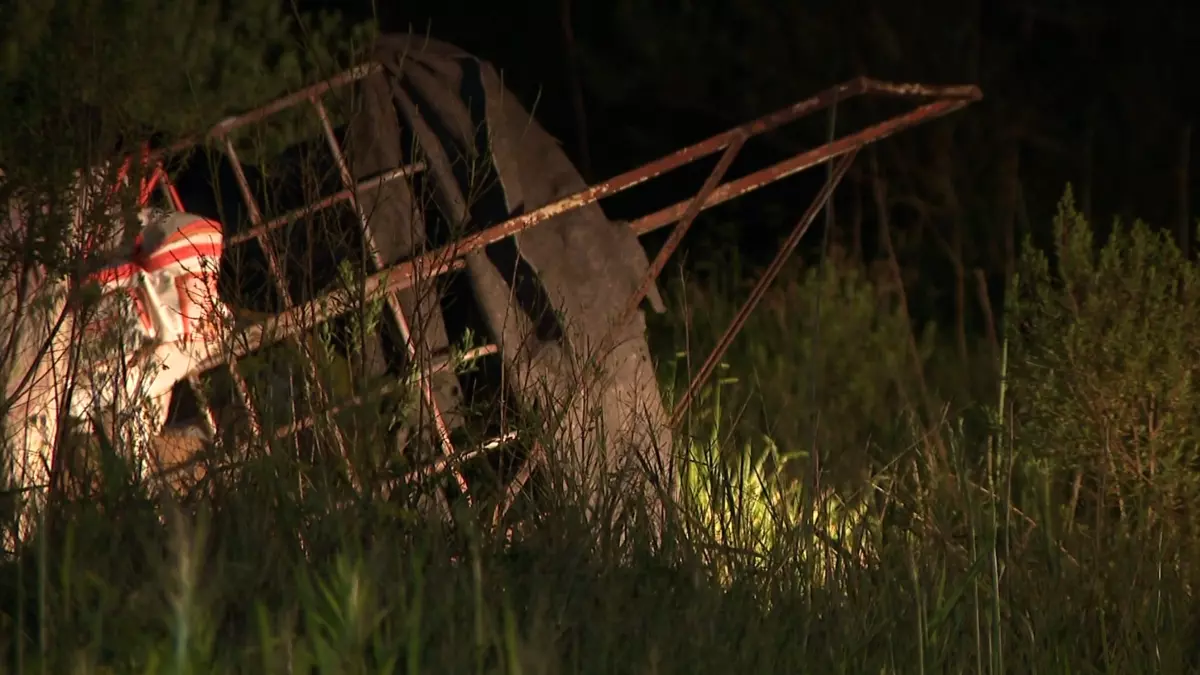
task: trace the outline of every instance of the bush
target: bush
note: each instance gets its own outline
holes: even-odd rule
[[[1027,459],[1052,479],[1067,525],[1094,526],[1115,521],[1149,527],[1195,527],[1200,451],[1200,392],[1197,386],[1197,356],[1200,352],[1200,267],[1184,258],[1167,233],[1154,233],[1146,224],[1116,225],[1108,242],[1097,246],[1090,226],[1078,211],[1068,190],[1054,223],[1055,241],[1052,258],[1026,245],[1022,269],[1010,301],[1011,381],[1017,446],[1028,454]]]

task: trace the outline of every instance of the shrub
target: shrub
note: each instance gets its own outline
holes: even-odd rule
[[[1170,522],[1191,527],[1196,523],[1195,499],[1200,496],[1197,468],[1200,452],[1200,391],[1197,387],[1197,356],[1200,352],[1200,268],[1183,256],[1167,234],[1154,232],[1141,221],[1129,227],[1117,223],[1107,243],[1096,245],[1091,226],[1076,209],[1069,189],[1062,201],[1054,223],[1055,243],[1051,257],[1026,244],[1020,275],[1010,295],[1009,337],[1013,352],[1010,388],[1013,394],[1016,443],[1027,454],[1031,469],[1046,472],[1062,501],[1067,525],[1095,526],[1115,519],[1148,526]]]

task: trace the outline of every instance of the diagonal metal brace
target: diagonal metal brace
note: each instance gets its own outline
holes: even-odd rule
[[[853,161],[858,151],[854,150],[841,157],[821,190],[791,232],[778,253],[753,289],[749,298],[739,311],[693,379],[683,397],[678,402],[671,416],[671,427],[677,427],[693,399],[707,380],[726,351],[783,267],[787,260],[818,215],[825,207]]]

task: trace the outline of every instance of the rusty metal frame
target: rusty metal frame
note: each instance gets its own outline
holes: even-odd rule
[[[413,286],[418,279],[428,279],[465,267],[465,256],[572,210],[587,206],[718,152],[724,154],[695,196],[633,220],[629,225],[638,236],[675,223],[676,227],[624,308],[621,319],[629,320],[699,213],[800,172],[839,159],[831,175],[696,376],[671,415],[672,425],[678,424],[691,401],[814,219],[829,199],[859,150],[896,133],[955,111],[982,98],[976,86],[928,86],[916,84],[897,84],[861,77],[830,88],[797,103],[687,147],[575,193],[398,264],[377,271],[366,278],[363,289],[368,299],[389,298],[394,314],[404,319],[393,294]],[[240,116],[225,119],[201,137],[188,139],[152,155],[153,162],[201,143],[219,141],[233,168],[253,222],[250,230],[228,240],[232,244],[259,238],[274,270],[278,264],[265,239],[268,234],[293,220],[348,201],[363,218],[356,195],[427,169],[422,163],[401,167],[354,185],[321,100],[325,94],[379,72],[382,65],[370,62]],[[229,138],[234,131],[304,102],[311,105],[322,123],[327,142],[336,158],[344,189],[280,217],[264,222],[243,175],[244,171]],[[730,165],[747,140],[864,94],[921,101],[917,107],[739,178],[721,183]],[[350,291],[334,291],[246,327],[231,351],[198,363],[189,377],[282,340],[294,339],[302,332],[343,312],[328,309],[349,306]],[[443,430],[438,430],[445,454],[431,469],[446,470],[456,464],[455,452]],[[424,390],[428,376],[449,364],[437,362],[419,372],[415,383]],[[313,425],[311,417],[275,431],[281,437]],[[486,345],[465,355],[466,360],[496,353],[497,345]],[[327,415],[352,404],[353,400],[323,413]],[[466,489],[461,474],[455,471],[461,488]],[[243,403],[253,410],[245,392]],[[246,388],[235,379],[240,394]]]

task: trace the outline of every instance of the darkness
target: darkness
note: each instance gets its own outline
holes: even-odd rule
[[[879,228],[889,226],[910,291],[914,317],[944,321],[956,317],[973,331],[982,324],[972,284],[976,270],[986,278],[992,305],[1002,305],[1001,291],[1025,236],[1048,245],[1051,219],[1069,182],[1080,207],[1102,234],[1116,219],[1142,218],[1171,232],[1190,256],[1194,247],[1196,184],[1191,167],[1192,132],[1200,105],[1187,77],[1187,66],[1197,61],[1200,8],[1193,3],[1012,0],[881,2],[637,2],[584,3],[571,0],[490,3],[456,0],[372,3],[305,0],[299,10],[335,10],[352,20],[379,19],[383,32],[423,31],[495,63],[516,95],[560,142],[590,182],[597,182],[860,74],[900,82],[980,85],[984,101],[878,144],[861,154],[835,197],[834,229],[825,234],[821,219],[805,239],[794,265],[819,261],[837,246],[840,257],[868,269],[883,257]],[[675,261],[693,272],[728,266],[734,257],[752,268],[766,264],[825,177],[819,167],[702,214]],[[601,203],[612,218],[633,218],[692,195],[715,162],[715,157]],[[829,119],[821,117],[751,140],[729,176],[733,178],[823,143]],[[836,112],[838,133],[859,129],[898,110],[863,101]],[[874,206],[874,187],[887,185],[886,221]],[[661,231],[643,239],[652,254],[667,232]]]
[[[991,128],[981,134],[997,138],[953,139],[977,163],[991,163],[999,145],[1017,145],[1031,174],[1026,179],[1051,207],[1067,182],[1083,179],[1085,132],[1091,132],[1094,209],[1099,214],[1139,215],[1164,226],[1177,215],[1172,207],[1178,192],[1170,175],[1178,162],[1181,129],[1195,121],[1198,101],[1185,73],[1200,54],[1194,40],[1200,11],[1193,3],[1148,2],[1120,3],[1015,1],[966,3],[926,0],[913,3],[819,2],[795,10],[771,3],[712,2],[703,11],[685,3],[655,3],[652,10],[634,2],[595,3],[537,0],[525,3],[483,3],[454,0],[378,4],[377,12],[384,31],[418,30],[460,46],[502,67],[507,82],[527,106],[536,101],[537,116],[581,166],[585,161],[573,102],[572,77],[583,89],[589,179],[597,181],[859,74],[900,81],[980,84],[987,100],[957,115]],[[767,162],[817,139],[803,138],[800,143],[762,143],[776,152],[753,147]],[[310,2],[311,7],[335,7],[355,18],[368,18],[369,4]],[[575,52],[571,51],[563,29],[564,7],[570,10]],[[947,124],[965,132],[968,123],[957,119]],[[914,136],[936,135],[928,129]]]

